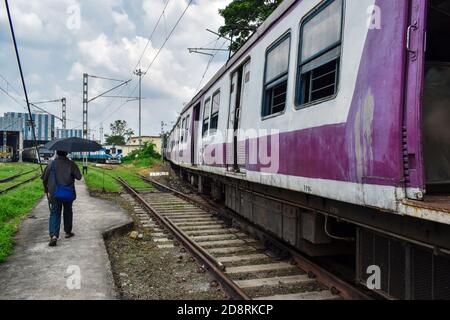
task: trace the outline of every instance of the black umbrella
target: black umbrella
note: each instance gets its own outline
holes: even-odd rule
[[[44,148],[51,150],[64,151],[69,153],[74,152],[93,152],[102,149],[101,145],[94,141],[80,138],[76,137],[71,138],[59,139],[51,141],[44,145]]]

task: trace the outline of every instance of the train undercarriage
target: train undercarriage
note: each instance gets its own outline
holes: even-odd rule
[[[334,261],[331,268],[340,272],[347,280],[372,289],[381,296],[391,299],[450,299],[450,226],[372,209],[301,193],[248,182],[238,179],[202,172],[193,168],[173,166],[174,171],[184,180],[194,186],[199,192],[204,194],[227,209],[231,214],[233,222],[260,238],[265,239],[266,235],[288,247],[331,265],[330,261]]]

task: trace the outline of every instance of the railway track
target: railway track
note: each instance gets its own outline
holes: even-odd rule
[[[37,171],[37,169],[34,169],[26,172],[22,172],[6,178],[0,180],[0,184],[1,184],[5,183],[10,182],[20,177],[31,173]]]
[[[13,185],[6,188],[0,190],[0,195],[2,195],[19,187],[32,181],[33,181],[39,177],[40,177],[40,174],[38,174],[30,178]]]
[[[278,256],[265,248],[260,241],[229,225],[219,215],[215,208],[200,196],[195,194],[184,194],[159,183],[151,179],[140,177],[155,187],[155,191],[142,193],[132,188],[127,182],[120,178],[116,180],[127,190],[129,201],[133,202],[144,228],[149,228],[153,233],[153,240],[157,243],[159,248],[169,248],[180,244],[188,250],[213,276],[231,298],[243,300],[257,299],[262,300],[325,300],[348,299],[366,299],[365,295],[350,285],[340,280],[306,259],[298,255],[287,258]]]

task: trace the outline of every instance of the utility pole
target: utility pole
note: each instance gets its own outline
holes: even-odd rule
[[[83,136],[84,140],[89,138],[88,133],[89,135],[88,128],[88,74],[84,72],[83,77]],[[87,153],[85,153],[83,159],[83,174],[87,173],[88,164]]]
[[[7,162],[7,157],[8,152],[7,147],[7,132],[5,131],[3,131],[3,146],[4,147],[0,148],[0,154],[1,152],[5,153],[5,158],[1,158],[0,161],[3,162]]]
[[[83,138],[88,139],[88,74],[84,72],[83,77]]]
[[[124,85],[127,85],[132,79],[126,81],[108,78],[91,75],[84,73],[83,76],[83,138],[89,139],[88,113],[88,107],[89,103],[100,98],[105,97],[109,93],[115,90]],[[121,82],[118,85],[90,99],[88,93],[88,81],[89,77],[99,79],[112,81]]]
[[[139,69],[134,72],[135,75],[139,76],[139,149],[143,148],[142,147],[142,140],[141,121],[141,110],[142,92],[142,75],[146,75],[145,74],[141,69]]]
[[[62,104],[62,126],[64,130],[67,129],[67,125],[66,110],[66,99],[64,96],[61,100]]]
[[[167,124],[163,122],[165,121],[161,121],[161,159],[163,162],[164,158],[164,151],[167,147],[167,143],[166,138],[164,132],[164,128],[166,125]]]
[[[66,99],[64,96],[63,98],[54,100],[43,101],[31,103],[29,104],[41,111],[50,115],[52,115],[52,114],[43,109],[38,106],[39,104],[58,103],[62,103],[62,116],[61,118],[57,116],[53,115],[56,119],[60,120],[62,123],[62,129],[66,129],[67,120],[66,119]]]
[[[103,144],[103,121],[100,125],[100,144]]]

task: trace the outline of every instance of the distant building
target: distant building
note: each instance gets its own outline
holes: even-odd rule
[[[120,146],[116,146],[121,148],[123,153],[123,156],[127,156],[132,152],[139,149],[139,137],[131,137],[127,144]],[[161,153],[161,137],[157,136],[142,136],[142,144],[143,146],[146,142],[155,144],[155,150],[159,153]]]
[[[142,145],[146,142],[147,142],[155,144],[156,148],[155,148],[157,152],[161,154],[162,148],[162,141],[160,136],[142,136]],[[131,137],[127,144],[127,146],[135,147],[139,147],[139,137],[135,136],[137,137]]]
[[[14,141],[12,146],[15,152],[19,152],[21,154],[22,149],[34,146],[34,141],[33,132],[29,115],[28,113],[9,112],[0,117],[0,131],[6,132],[10,132],[9,135],[18,136],[18,139]],[[33,113],[32,118],[34,123],[36,139],[38,144],[44,144],[54,139],[55,137],[55,116],[41,113]]]
[[[122,145],[120,146],[116,146],[120,148],[121,148],[123,156],[126,157],[132,152],[139,149],[139,146],[137,145]]]
[[[60,128],[56,129],[56,137],[57,139],[70,138],[74,137],[83,138],[83,130],[79,129],[58,129]]]
[[[7,112],[9,113],[5,113],[3,117],[0,117],[0,131],[22,131],[22,138],[24,142],[30,141],[34,141],[30,120],[28,113]],[[47,142],[53,140],[55,136],[55,116],[46,114],[35,113],[31,115],[34,121],[36,138],[39,142]]]
[[[23,148],[28,148],[34,146],[34,138],[30,118],[28,113],[9,112],[4,114],[0,119],[1,144],[9,146],[13,149],[14,159],[21,161]],[[32,118],[34,123],[36,139],[38,144],[44,144],[54,139],[55,137],[55,116],[41,113],[33,113]]]

